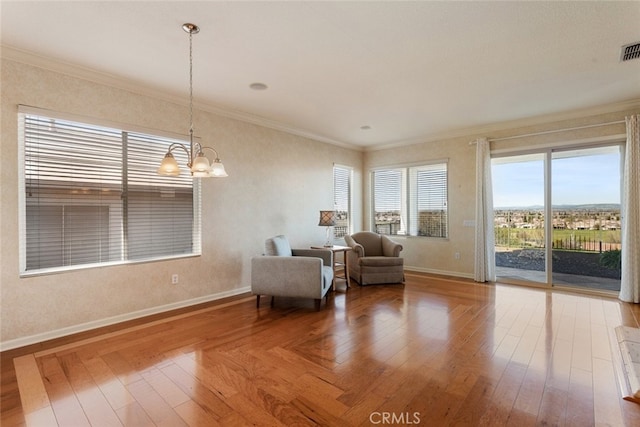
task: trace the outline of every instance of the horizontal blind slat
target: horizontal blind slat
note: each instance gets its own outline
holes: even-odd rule
[[[170,145],[184,141],[150,135],[128,133],[120,129],[97,126],[30,113],[20,113],[22,150],[24,158],[25,224],[25,260],[24,271],[44,271],[53,268],[118,261],[129,259],[149,259],[194,253],[194,198],[193,181],[188,170],[178,177],[157,176],[156,170]],[[174,156],[182,164],[187,164],[187,155],[177,149]],[[128,169],[126,176],[123,170],[123,154],[126,147]],[[128,177],[128,191],[124,191],[123,176]]]

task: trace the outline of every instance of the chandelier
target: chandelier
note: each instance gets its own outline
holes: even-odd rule
[[[173,150],[180,148],[186,152],[188,159],[187,165],[193,177],[226,177],[228,176],[216,150],[210,147],[203,146],[198,142],[194,142],[193,137],[193,67],[192,38],[193,34],[197,34],[200,30],[196,24],[186,23],[182,27],[189,35],[189,115],[190,119],[189,138],[190,145],[188,149],[184,144],[176,143],[171,144],[160,165],[157,171],[158,175],[171,176],[180,176],[180,168],[172,153]],[[209,150],[213,151],[215,158],[212,165],[204,154],[204,150]]]

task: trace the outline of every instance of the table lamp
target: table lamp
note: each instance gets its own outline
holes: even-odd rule
[[[335,211],[320,211],[320,215],[319,226],[326,226],[326,241],[324,247],[333,247],[333,239],[330,233],[330,227],[335,226],[336,223],[335,218]]]

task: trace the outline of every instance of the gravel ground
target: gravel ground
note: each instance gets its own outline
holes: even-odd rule
[[[572,251],[553,251],[553,271],[558,273],[577,274],[587,276],[620,279],[621,274],[620,270],[613,270],[599,265],[600,253],[595,253]],[[496,252],[496,265],[502,267],[517,268],[527,270],[544,271],[544,250],[523,249],[506,252]]]

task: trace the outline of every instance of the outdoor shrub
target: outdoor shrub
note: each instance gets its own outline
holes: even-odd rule
[[[603,252],[600,256],[600,264],[605,267],[611,269],[617,269],[617,270],[621,269],[621,250],[610,250]]]

